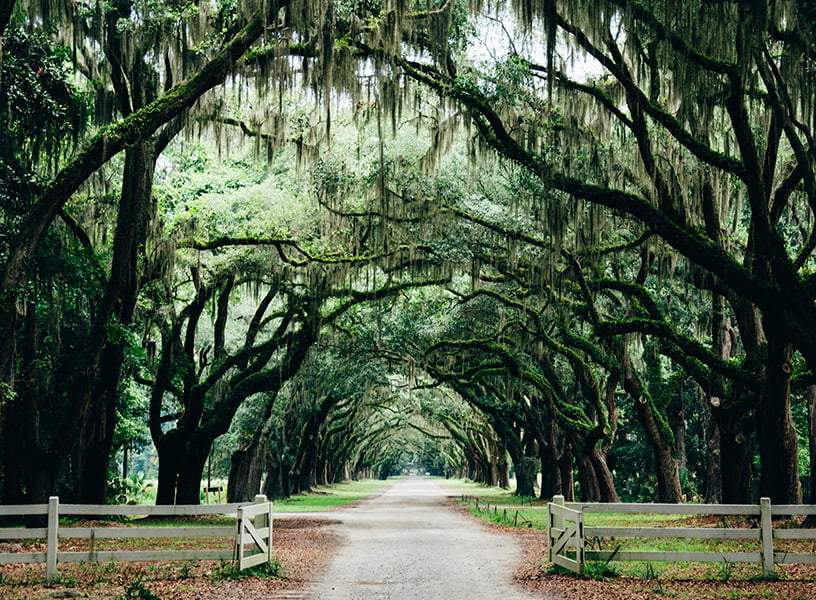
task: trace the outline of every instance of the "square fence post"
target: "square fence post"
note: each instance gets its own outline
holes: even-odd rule
[[[761,532],[760,532],[762,563],[762,573],[764,577],[773,577],[775,571],[774,562],[773,532],[771,503],[770,498],[760,498],[760,522]]]
[[[59,499],[56,495],[49,498],[47,517],[46,558],[46,580],[50,583],[55,581],[57,577],[58,534],[59,520]]]
[[[272,558],[272,544],[273,530],[272,505],[264,494],[255,495],[255,504],[268,504],[268,511],[257,515],[254,520],[255,529],[268,528],[267,550],[266,554],[267,562],[271,562]]]
[[[576,526],[577,530],[576,537],[576,546],[575,550],[576,554],[576,561],[578,568],[578,575],[583,576],[585,572],[586,561],[585,554],[585,543],[583,523],[584,515],[582,511],[577,514]]]
[[[239,506],[236,513],[236,522],[237,528],[234,549],[234,557],[235,567],[239,570],[241,570],[243,566],[244,550],[243,540],[244,524],[243,526],[244,518],[244,508]]]
[[[553,548],[554,542],[553,529],[565,530],[565,522],[562,514],[553,512],[548,508],[548,547],[549,561],[554,563]],[[565,504],[565,497],[562,495],[556,495],[551,499],[551,504],[563,507]]]

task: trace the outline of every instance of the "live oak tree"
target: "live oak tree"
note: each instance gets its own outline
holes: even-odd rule
[[[283,4],[258,7],[253,14],[237,15],[224,30],[223,46],[193,62],[181,46],[198,44],[211,30],[199,30],[184,39],[171,34],[192,16],[172,12],[169,6],[149,7],[123,1],[104,12],[102,5],[42,7],[20,3],[19,10],[26,10],[34,18],[29,22],[32,27],[40,18],[72,44],[75,69],[84,75],[99,99],[95,106],[99,128],[93,137],[83,141],[69,157],[51,156],[57,166],[52,175],[40,168],[43,183],[27,203],[14,227],[14,234],[4,258],[1,284],[4,297],[2,306],[3,340],[0,350],[0,373],[3,379],[3,403],[27,404],[19,410],[37,410],[37,399],[17,388],[20,375],[14,371],[25,321],[17,307],[27,287],[36,281],[35,259],[55,219],[76,192],[113,157],[127,148],[123,174],[123,184],[112,249],[113,257],[104,274],[104,292],[90,303],[97,309],[89,316],[88,334],[81,343],[83,354],[69,348],[50,351],[72,354],[64,359],[74,366],[64,381],[71,392],[59,401],[66,417],[60,421],[60,430],[33,433],[57,443],[51,454],[52,476],[40,485],[25,485],[12,493],[40,500],[53,491],[57,475],[70,450],[75,447],[79,466],[75,494],[84,501],[104,501],[107,464],[113,438],[116,398],[129,326],[139,288],[151,274],[139,271],[151,218],[151,184],[154,162],[169,137],[178,130],[178,118],[205,92],[223,81],[238,60],[263,35],[266,16],[277,14]],[[93,248],[83,230],[72,221],[73,233],[92,251],[102,252],[103,248]],[[163,55],[158,61],[144,52],[145,44],[157,47]],[[188,81],[174,85],[174,81],[186,77]],[[173,43],[155,46],[156,41]]]
[[[514,43],[508,62],[513,84],[472,68],[460,69],[452,61],[421,61],[362,41],[359,46],[390,61],[398,71],[466,108],[484,139],[506,157],[527,167],[565,201],[584,201],[625,214],[655,234],[701,272],[698,284],[729,301],[746,344],[762,350],[761,398],[754,404],[761,459],[761,493],[783,502],[800,499],[795,439],[790,417],[788,380],[791,350],[801,353],[811,372],[816,364],[814,342],[814,301],[808,265],[812,262],[814,207],[813,89],[806,74],[813,68],[812,15],[803,3],[686,3],[681,7],[669,3],[616,0],[600,3],[527,3],[519,7],[521,26],[527,27],[529,44]],[[584,58],[601,74],[589,80],[560,56],[568,50]],[[745,486],[727,486],[723,491],[724,501],[747,501]],[[750,437],[734,433],[720,418],[721,432],[734,444],[746,448]],[[514,103],[501,97],[508,89],[517,93]],[[802,227],[785,230],[784,223],[798,223]],[[724,411],[733,406],[721,399]],[[519,49],[534,48],[526,56]]]
[[[668,409],[682,382],[694,380],[720,436],[710,435],[711,457],[722,457],[723,501],[750,500],[753,437],[759,442],[761,492],[785,503],[800,500],[795,430],[790,415],[791,384],[808,385],[816,362],[813,269],[815,191],[813,127],[814,13],[810,2],[793,0],[770,4],[609,0],[498,5],[283,2],[207,5],[179,2],[69,5],[18,3],[36,19],[14,22],[11,2],[0,13],[5,56],[17,59],[28,51],[16,32],[37,28],[41,14],[71,52],[48,49],[30,64],[2,59],[4,82],[50,81],[55,85],[29,103],[10,104],[10,132],[2,131],[5,191],[0,352],[0,426],[7,447],[10,417],[29,425],[18,439],[35,448],[16,473],[4,462],[4,498],[39,499],[51,492],[70,453],[76,497],[101,502],[121,383],[131,377],[138,340],[161,343],[151,376],[154,436],[163,456],[162,502],[198,499],[194,488],[213,438],[226,430],[239,405],[254,394],[262,398],[263,436],[286,419],[289,432],[306,426],[320,445],[292,441],[288,465],[309,464],[307,478],[286,488],[305,487],[327,457],[348,465],[364,440],[382,442],[383,453],[364,456],[365,467],[386,470],[397,449],[384,443],[389,431],[407,431],[418,422],[385,419],[382,412],[328,391],[274,415],[282,382],[292,377],[344,301],[366,302],[416,277],[446,281],[450,315],[432,315],[441,325],[383,353],[407,369],[422,367],[426,386],[453,391],[481,411],[490,427],[448,431],[473,462],[510,454],[527,495],[540,460],[547,493],[570,490],[574,463],[586,497],[615,500],[614,450],[620,394],[628,394],[657,468],[661,499],[678,501],[681,453]],[[177,239],[165,234],[153,196],[156,163],[170,139],[181,132],[214,134],[224,152],[239,133],[270,157],[287,140],[313,165],[320,205],[332,215],[315,227],[330,245],[343,237],[343,255],[368,260],[372,270],[345,270],[280,231],[199,238],[197,252],[214,254],[202,265],[178,264]],[[357,121],[368,118],[380,143],[357,150],[372,159],[364,169],[319,152],[338,124],[331,91],[347,93]],[[466,15],[497,9],[507,24],[517,16],[519,31],[501,57],[501,35],[490,33],[491,59],[476,63],[464,50]],[[476,170],[430,180],[421,171],[442,164],[463,121],[473,126]],[[95,119],[86,138],[81,117],[60,114],[82,104],[57,98],[74,94],[53,64],[69,62],[87,83]],[[422,158],[388,153],[382,139],[406,121],[434,141]],[[272,248],[289,263],[285,274],[245,259],[229,263],[235,248]],[[259,295],[246,320],[277,326],[238,331],[230,318],[253,285]],[[287,121],[285,88],[306,81],[310,109]],[[33,136],[21,126],[25,109],[42,106],[44,133]],[[678,318],[672,296],[696,301],[685,320]],[[178,298],[161,286],[190,276]],[[114,173],[122,185],[109,192],[97,188]],[[172,462],[176,454],[190,458],[188,471]],[[87,193],[89,210],[81,212],[77,192]],[[475,176],[496,169],[510,178]],[[142,321],[143,306],[157,309]]]

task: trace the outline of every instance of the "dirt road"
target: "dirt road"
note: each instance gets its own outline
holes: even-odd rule
[[[444,488],[442,482],[420,478],[411,478],[394,483],[384,494],[357,507],[331,514],[343,522],[335,530],[348,540],[314,589],[313,600],[529,600],[533,597],[514,587],[510,577],[519,564],[521,554],[513,537],[490,532],[448,506],[445,497],[456,493]]]

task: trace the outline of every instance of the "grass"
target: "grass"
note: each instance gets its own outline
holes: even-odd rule
[[[275,500],[274,505],[275,512],[284,512],[303,513],[325,511],[333,508],[350,504],[379,493],[395,479],[386,480],[369,480],[351,481],[329,486],[320,486],[310,491],[282,500]]]
[[[512,526],[539,529],[546,529],[546,501],[531,497],[517,496],[510,490],[473,483],[472,481],[460,479],[452,479],[445,482],[447,486],[461,493],[461,501],[467,506],[470,513],[483,521]]]

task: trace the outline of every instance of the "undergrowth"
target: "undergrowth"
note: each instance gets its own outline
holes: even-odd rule
[[[236,564],[232,562],[222,562],[220,568],[213,571],[212,577],[213,581],[238,580],[249,577],[278,578],[285,576],[285,569],[278,559],[272,559],[272,561],[265,563],[243,570],[239,570]]]
[[[146,587],[140,574],[125,587],[122,596],[121,595],[122,600],[161,600],[161,598]]]

